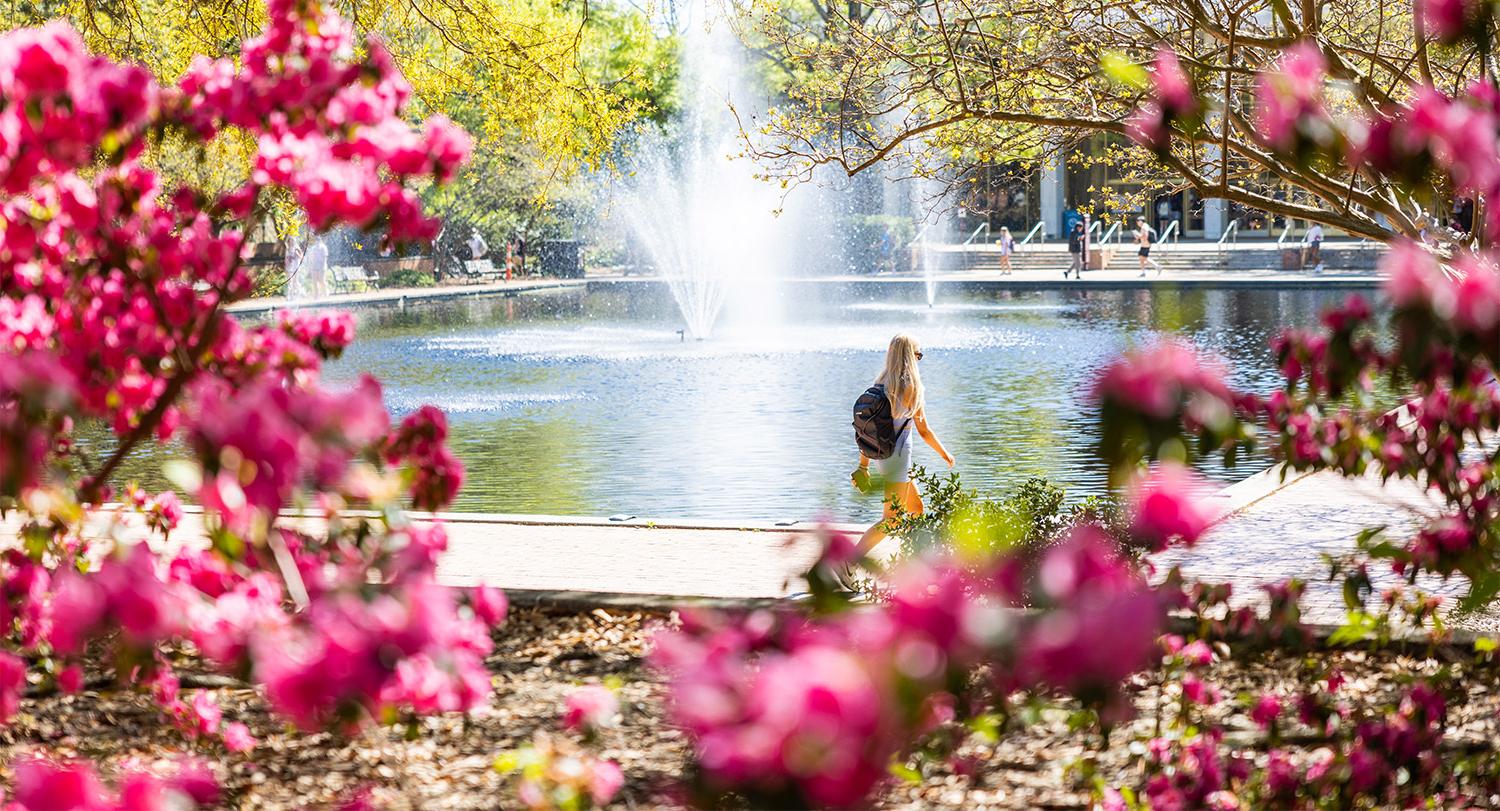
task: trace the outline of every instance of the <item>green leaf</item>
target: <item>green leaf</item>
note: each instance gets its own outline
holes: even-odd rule
[[[1473,612],[1487,607],[1500,592],[1500,572],[1487,572],[1472,577],[1469,591],[1458,604],[1457,610],[1462,613]]]
[[[912,785],[919,785],[924,781],[919,771],[913,768],[904,762],[893,760],[888,768],[890,774]]]
[[[1108,77],[1118,83],[1136,90],[1143,90],[1149,85],[1149,73],[1143,68],[1118,51],[1106,51],[1101,58],[1101,68]]]
[[[985,713],[975,717],[968,722],[969,729],[986,742],[992,744],[999,741],[1000,719],[998,715],[991,713]]]
[[[1330,645],[1339,646],[1353,644],[1369,638],[1375,634],[1376,621],[1373,616],[1362,611],[1350,611],[1346,623],[1332,633],[1328,639]]]

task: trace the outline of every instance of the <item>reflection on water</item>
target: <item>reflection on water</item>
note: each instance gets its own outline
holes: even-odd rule
[[[456,509],[499,512],[765,519],[868,519],[879,505],[854,494],[846,480],[856,458],[849,421],[852,402],[878,371],[889,336],[904,329],[922,341],[930,423],[957,457],[965,482],[984,491],[1002,492],[1030,475],[1047,476],[1076,495],[1100,491],[1105,473],[1092,456],[1094,413],[1084,394],[1093,371],[1122,349],[1161,332],[1175,333],[1226,358],[1235,385],[1266,391],[1278,383],[1265,340],[1283,325],[1313,325],[1319,310],[1343,299],[1338,291],[1125,291],[969,295],[927,308],[925,301],[838,301],[832,288],[798,287],[785,329],[765,335],[727,325],[713,341],[683,341],[671,297],[654,285],[362,310],[360,337],[327,376],[342,383],[367,370],[385,382],[387,403],[398,412],[431,402],[450,412],[454,447],[468,466],[469,478]],[[1228,472],[1207,464],[1208,474],[1224,482],[1242,478],[1265,464],[1255,458]],[[936,455],[919,446],[918,463],[937,465]]]

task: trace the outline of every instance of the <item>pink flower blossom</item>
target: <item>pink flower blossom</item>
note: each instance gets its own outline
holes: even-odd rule
[[[587,731],[611,725],[613,719],[619,711],[618,702],[613,692],[606,688],[596,685],[591,685],[574,690],[567,698],[565,711],[562,721],[563,727],[572,732]]]
[[[1251,711],[1251,719],[1264,729],[1270,727],[1282,713],[1282,705],[1278,697],[1270,693],[1264,693],[1257,699]]]
[[[1223,698],[1220,689],[1192,674],[1188,674],[1181,680],[1181,686],[1184,696],[1192,703],[1202,705],[1211,705],[1216,704]]]
[[[1284,50],[1277,70],[1263,72],[1258,76],[1255,90],[1257,123],[1261,137],[1272,148],[1282,151],[1294,151],[1302,140],[1320,141],[1331,129],[1321,92],[1327,63],[1317,45],[1305,40]]]
[[[470,604],[477,617],[488,626],[495,627],[505,623],[509,607],[507,596],[504,591],[485,585],[481,585],[470,592]]]
[[[208,690],[199,690],[192,701],[192,710],[196,734],[204,736],[212,736],[218,733],[222,717],[222,712],[214,696]]]
[[[1213,510],[1200,496],[1205,484],[1193,471],[1177,463],[1165,462],[1154,466],[1149,474],[1132,488],[1130,495],[1131,531],[1151,548],[1160,551],[1175,541],[1192,547],[1215,518]]]
[[[619,766],[611,760],[596,759],[589,762],[589,794],[594,803],[601,807],[608,805],[624,786],[624,775]]]
[[[238,722],[232,722],[224,727],[222,738],[226,749],[234,753],[245,753],[254,749],[257,743],[245,724]]]
[[[67,666],[57,673],[57,679],[58,686],[65,694],[76,694],[82,691],[84,684],[84,673],[82,668],[77,664]]]
[[[0,725],[9,722],[19,710],[20,702],[26,687],[26,666],[22,659],[0,649]]]

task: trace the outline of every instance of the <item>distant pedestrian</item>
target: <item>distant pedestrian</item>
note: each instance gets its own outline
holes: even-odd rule
[[[472,260],[478,260],[484,258],[488,252],[488,245],[478,231],[474,231],[469,239],[467,244],[471,253]]]
[[[1071,265],[1064,273],[1064,279],[1068,278],[1070,273],[1076,274],[1076,278],[1081,279],[1081,273],[1086,261],[1085,255],[1086,243],[1086,230],[1084,225],[1081,221],[1075,223],[1068,239],[1068,249],[1071,256]]]
[[[1150,258],[1151,248],[1157,238],[1155,229],[1145,222],[1144,217],[1136,217],[1135,241],[1138,247],[1138,257],[1141,277],[1145,277],[1148,264],[1156,269],[1159,276],[1162,271],[1160,263]]]
[[[1321,246],[1324,236],[1321,224],[1314,222],[1304,236],[1302,264],[1304,268],[1311,266],[1313,272],[1321,272],[1323,268],[1323,263],[1321,259]]]
[[[323,299],[327,294],[327,277],[329,253],[324,238],[318,238],[306,250],[301,263],[309,288],[310,294],[313,299]]]
[[[1002,226],[999,237],[998,242],[1000,249],[1002,270],[1000,275],[1010,275],[1012,272],[1011,257],[1015,249],[1015,242],[1013,237],[1007,227]]]

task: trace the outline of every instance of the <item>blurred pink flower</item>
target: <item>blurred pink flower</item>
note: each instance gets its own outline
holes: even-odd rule
[[[251,751],[258,744],[245,724],[238,722],[233,722],[225,726],[222,737],[226,750],[235,753],[243,753]]]
[[[1201,495],[1206,486],[1204,480],[1189,468],[1174,462],[1163,462],[1153,466],[1145,478],[1136,482],[1129,493],[1132,534],[1158,552],[1176,541],[1190,548],[1216,518],[1213,508]]]
[[[588,685],[573,691],[567,698],[562,724],[565,729],[576,732],[593,730],[609,726],[619,711],[618,701],[612,691],[599,685]]]

